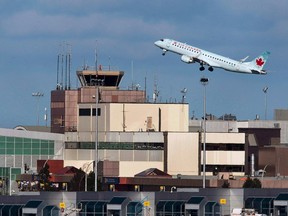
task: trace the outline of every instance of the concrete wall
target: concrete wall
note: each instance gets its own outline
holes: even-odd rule
[[[147,169],[152,168],[158,168],[158,169],[163,171],[163,162],[161,161],[162,162],[142,161],[134,161],[133,163],[125,161],[123,161],[119,163],[119,176],[122,177],[135,177],[133,176]]]
[[[199,157],[198,159],[199,151],[199,137],[198,133],[168,133],[167,159],[167,170],[168,174],[173,175],[181,174],[184,175],[198,175]]]
[[[235,144],[245,144],[245,134],[243,133],[213,133],[209,132],[211,133],[206,133],[206,143],[213,143],[218,144],[225,143],[230,144],[228,143]],[[203,138],[203,136],[201,137]],[[203,143],[203,139],[202,140]]]
[[[242,151],[226,150],[206,150],[206,164],[209,165],[214,165],[212,164],[219,165],[245,165],[245,152],[244,148],[245,144],[245,134],[243,133],[206,133],[206,144],[214,144],[218,146],[222,144],[238,144],[243,145],[243,149]],[[244,172],[235,172],[232,174],[237,175],[244,175]],[[201,153],[201,163],[203,163],[203,150]],[[212,173],[208,171],[208,175],[212,175]],[[202,136],[202,143],[203,141],[203,134]]]
[[[119,161],[119,177],[131,177],[138,173],[143,171],[149,168],[157,168],[163,171],[164,153],[163,149],[98,149],[98,160],[101,161],[105,160],[114,161]],[[99,132],[99,142],[123,143],[127,142],[128,143],[164,143],[163,133],[159,132]],[[65,166],[74,166],[78,168],[82,168],[88,164],[95,160],[95,149],[65,149],[64,155],[65,161]],[[78,133],[66,133],[66,140],[70,142],[95,142],[95,133]],[[87,171],[93,170],[93,166],[90,165],[87,169]]]
[[[278,116],[276,120],[258,120],[236,121],[228,121],[212,120],[206,121],[206,131],[209,132],[219,133],[224,132],[238,132],[240,127],[241,128],[281,128],[280,141],[281,144],[287,144],[288,142],[288,121],[286,121],[286,117],[282,119]],[[192,128],[201,128],[201,120],[190,120],[189,123],[189,127]],[[285,110],[285,114],[287,113]]]
[[[98,118],[99,131],[103,131],[107,132],[114,131],[145,131],[149,130],[158,131],[170,131],[175,132],[179,131],[184,132],[188,132],[189,110],[188,112],[189,106],[188,104],[174,104],[136,103],[101,103],[97,105],[101,110],[101,114]],[[95,117],[89,116],[79,116],[78,123],[78,132],[95,131]],[[95,108],[95,104],[78,104],[78,108],[88,108],[90,109]]]
[[[167,167],[167,172],[172,175],[182,174],[183,175],[198,175],[199,171],[199,133],[177,132],[167,132],[167,152],[165,153],[165,150],[148,150],[102,149],[98,149],[98,156],[99,160],[105,160],[125,162],[122,167],[120,164],[120,176],[134,176],[139,170],[142,171],[148,168],[157,168],[161,170],[165,169],[165,162]],[[164,143],[164,137],[163,133],[155,132],[105,132],[99,132],[99,142],[126,142],[135,143],[139,142],[148,143]],[[216,151],[206,151],[207,157],[207,164],[211,165],[215,164],[228,165],[244,165],[245,161],[245,151]],[[245,133],[206,133],[206,143],[225,144],[245,144]],[[95,156],[94,149],[65,149],[65,160],[72,161],[68,164],[73,166],[73,160],[75,161],[74,166],[82,165],[89,160],[94,160]],[[95,133],[86,133],[66,133],[67,141],[71,141],[74,139],[79,142],[83,141],[94,142],[95,138]],[[137,167],[136,163],[140,164],[144,162],[143,170],[139,169],[132,169],[129,167]],[[82,161],[79,164],[78,160]],[[167,158],[165,159],[165,154]]]

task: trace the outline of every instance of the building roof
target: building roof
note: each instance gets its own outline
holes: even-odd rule
[[[135,175],[135,177],[153,177],[160,178],[158,177],[172,178],[172,176],[156,168],[151,168],[147,169]]]
[[[283,200],[287,201],[288,199],[288,193],[281,193],[274,199],[277,200]]]
[[[128,197],[113,197],[108,204],[122,204],[127,198]]]
[[[24,207],[25,208],[36,208],[43,202],[40,200],[31,200],[29,201],[28,201]]]
[[[193,196],[195,197],[191,197],[187,202],[189,204],[200,204],[204,199],[205,198],[201,196],[197,197],[199,196]]]
[[[25,126],[19,125],[15,127],[14,130],[32,131],[39,132],[45,132],[49,133],[51,132],[51,128],[46,126]]]
[[[68,174],[77,174],[75,173],[79,170],[73,166],[67,166],[65,167],[64,167],[54,172],[53,174],[63,175]]]

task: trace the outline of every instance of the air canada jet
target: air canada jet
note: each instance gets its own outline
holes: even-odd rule
[[[155,45],[163,50],[162,55],[165,55],[167,51],[169,51],[181,55],[181,60],[187,64],[198,62],[200,66],[199,70],[201,71],[206,70],[204,66],[208,66],[208,70],[212,72],[214,68],[221,68],[228,71],[233,72],[251,74],[258,74],[265,75],[267,72],[263,68],[267,60],[270,53],[267,51],[262,54],[253,60],[249,62],[245,62],[249,56],[245,57],[245,58],[238,61],[210,52],[204,50],[181,42],[170,39],[161,39],[157,41],[156,40]]]

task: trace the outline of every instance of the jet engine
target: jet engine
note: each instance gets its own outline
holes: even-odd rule
[[[194,59],[191,57],[184,55],[182,55],[181,58],[182,61],[189,64],[192,63],[194,63]]]

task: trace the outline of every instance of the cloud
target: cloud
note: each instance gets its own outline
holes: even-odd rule
[[[86,16],[60,15],[49,15],[30,10],[31,11],[26,11],[15,14],[1,21],[1,24],[3,33],[7,36],[18,37],[38,36],[49,37],[68,37],[70,33],[74,37],[80,36],[84,38],[91,37],[100,37],[102,36],[114,38],[121,37],[125,37],[129,39],[132,37],[137,40],[137,37],[142,38],[146,36],[150,36],[156,35],[162,32],[171,32],[174,30],[173,26],[168,23],[160,22],[151,23],[139,18],[123,17],[122,18],[116,17],[110,17],[106,14],[97,13]]]
[[[288,28],[287,0],[277,0],[277,3],[269,0],[213,0],[200,0],[176,2],[172,0],[138,1],[124,0],[63,0],[59,1],[43,0],[17,0],[13,1],[3,0],[0,4],[2,11],[0,15],[1,50],[0,69],[4,71],[2,79],[2,91],[15,92],[14,97],[3,94],[0,99],[4,101],[13,99],[15,104],[25,94],[30,101],[23,105],[22,110],[31,110],[31,92],[46,89],[48,93],[56,84],[56,58],[59,51],[59,44],[67,40],[72,46],[72,72],[85,61],[94,65],[94,50],[97,46],[100,64],[105,65],[110,59],[113,65],[126,72],[124,80],[130,80],[131,61],[134,62],[135,77],[147,75],[149,88],[147,90],[151,95],[154,87],[154,78],[152,73],[158,73],[162,102],[171,97],[181,99],[180,91],[184,86],[189,89],[187,100],[190,104],[192,110],[199,110],[198,115],[202,113],[202,88],[198,81],[203,74],[199,72],[199,65],[182,63],[179,56],[169,53],[164,57],[161,56],[161,50],[154,46],[153,41],[164,37],[176,39],[204,49],[236,59],[240,59],[249,55],[253,58],[266,49],[272,52],[266,69],[278,72],[264,77],[239,75],[216,69],[213,73],[204,73],[211,78],[209,97],[209,103],[215,107],[211,112],[217,111],[220,115],[225,110],[244,116],[258,113],[259,103],[258,98],[263,96],[261,90],[265,84],[269,86],[271,98],[285,98],[286,79],[287,73],[285,73],[286,64],[285,55],[287,48]],[[2,110],[10,110],[13,105],[7,106],[3,103]],[[40,77],[45,77],[45,84],[39,84]],[[257,92],[258,96],[249,95],[249,92]],[[238,108],[240,102],[246,110]],[[217,103],[222,98],[222,104]],[[74,80],[78,79],[72,74]]]

